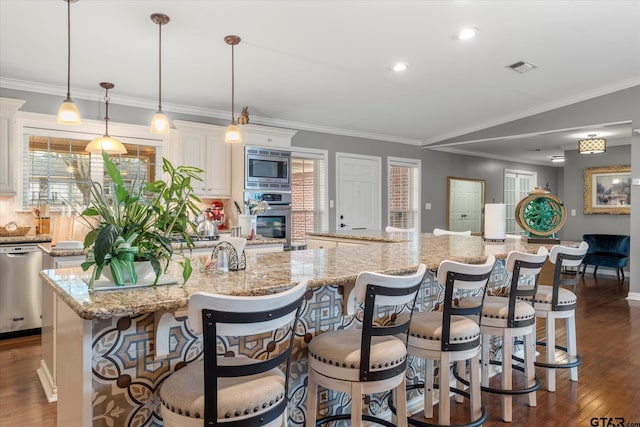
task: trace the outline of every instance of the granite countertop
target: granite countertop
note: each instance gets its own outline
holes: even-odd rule
[[[47,234],[42,234],[40,235],[29,235],[6,237],[0,237],[0,244],[17,244],[30,243],[34,243],[51,242],[51,236]]]
[[[172,266],[165,277],[172,277],[178,280],[178,284],[143,288],[89,292],[87,284],[83,280],[89,276],[79,268],[44,270],[40,275],[57,295],[81,317],[86,319],[114,317],[165,310],[185,309],[193,292],[203,291],[229,295],[262,295],[276,293],[305,280],[310,288],[332,285],[352,285],[361,271],[402,274],[414,271],[421,261],[431,269],[436,269],[441,260],[446,259],[471,263],[483,262],[489,254],[499,259],[505,258],[512,249],[533,253],[541,245],[525,243],[522,239],[508,239],[504,242],[484,242],[480,236],[458,236],[448,235],[435,237],[428,234],[422,234],[417,238],[409,241],[359,247],[355,250],[351,247],[254,254],[246,254],[247,270],[224,273],[213,270],[202,271],[198,262],[189,281],[183,285],[179,268]]]
[[[372,242],[396,243],[418,239],[421,235],[415,232],[388,232],[381,230],[344,230],[346,231],[324,232],[315,232],[307,233],[308,236],[313,237],[321,237],[345,239],[356,240],[360,240]]]
[[[84,249],[59,249],[49,243],[42,243],[38,245],[43,252],[53,257],[76,256],[85,255],[87,251]],[[247,246],[274,244],[283,244],[287,241],[284,239],[257,239],[255,240],[247,240]],[[203,248],[213,248],[220,241],[212,240],[199,240],[194,242],[195,246],[194,249]],[[180,248],[181,243],[176,243],[172,246],[176,249]],[[50,242],[50,238],[49,240],[46,242]]]

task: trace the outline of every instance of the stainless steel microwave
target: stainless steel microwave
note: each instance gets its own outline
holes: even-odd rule
[[[271,149],[263,147],[245,147],[245,190],[281,190],[289,191],[291,187],[291,152],[287,151]]]

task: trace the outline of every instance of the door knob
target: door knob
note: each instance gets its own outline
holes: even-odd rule
[[[347,224],[341,223],[340,224],[340,228],[343,228],[349,226]]]

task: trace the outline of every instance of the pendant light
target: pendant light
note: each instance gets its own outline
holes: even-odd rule
[[[159,101],[158,110],[153,117],[151,122],[150,131],[156,134],[168,134],[170,131],[170,125],[167,116],[163,113],[161,104],[162,84],[162,75],[161,71],[162,63],[162,39],[161,32],[162,26],[167,24],[170,20],[170,19],[167,15],[159,13],[153,13],[150,17],[154,23],[158,24],[159,32],[159,73],[158,84],[159,90],[158,103]]]
[[[81,120],[79,110],[70,97],[70,69],[71,63],[70,18],[70,4],[78,0],[63,0],[67,2],[67,81],[67,91],[66,98],[61,105],[58,111],[57,118],[57,122],[60,124],[68,124],[73,125],[80,124]]]
[[[224,41],[229,45],[231,45],[232,50],[231,65],[232,63],[231,98],[232,103],[231,110],[231,122],[227,128],[225,134],[225,142],[231,143],[242,142],[242,134],[240,130],[235,121],[234,114],[234,46],[240,43],[240,37],[233,35],[229,35],[224,38]]]
[[[106,107],[105,116],[105,134],[101,137],[96,138],[93,140],[86,146],[85,151],[92,153],[101,153],[103,150],[109,154],[124,154],[128,152],[122,143],[116,139],[111,137],[108,132],[108,125],[109,117],[108,113],[109,109],[109,103],[110,99],[108,95],[108,90],[114,88],[114,84],[107,82],[103,82],[99,85],[105,89],[105,96],[104,98]]]

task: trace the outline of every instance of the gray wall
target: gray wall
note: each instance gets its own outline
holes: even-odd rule
[[[565,187],[565,195],[563,201],[568,213],[572,209],[576,209],[576,217],[569,216],[562,230],[562,238],[569,240],[580,240],[583,234],[592,233],[617,234],[630,235],[630,215],[620,215],[584,214],[583,208],[584,204],[584,177],[583,172],[585,168],[594,167],[630,164],[631,144],[622,146],[608,147],[605,153],[594,155],[581,155],[575,150],[565,151],[564,183]]]
[[[292,140],[293,146],[297,147],[323,149],[328,151],[328,160],[329,200],[336,200],[336,152],[377,156],[382,157],[382,180],[383,184],[382,205],[382,224],[386,225],[387,200],[388,192],[385,184],[387,180],[386,161],[389,156],[422,160],[421,203],[422,230],[427,233],[436,227],[447,228],[447,176],[464,178],[482,179],[486,181],[486,201],[503,202],[503,176],[505,168],[537,172],[539,185],[543,186],[548,182],[552,189],[558,188],[558,174],[560,168],[533,165],[474,157],[423,149],[416,146],[306,131],[299,131]],[[329,230],[336,230],[335,209],[329,209]],[[433,205],[431,210],[424,210],[425,201]]]

